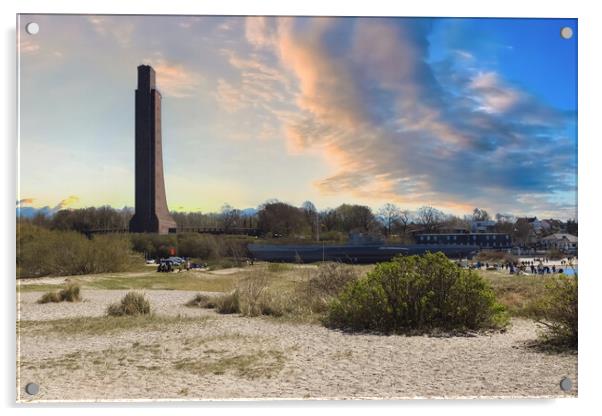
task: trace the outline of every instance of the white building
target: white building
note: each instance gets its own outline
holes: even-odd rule
[[[543,247],[547,249],[557,249],[561,251],[571,253],[576,252],[578,245],[578,237],[570,234],[562,233],[556,233],[540,239],[540,242]]]

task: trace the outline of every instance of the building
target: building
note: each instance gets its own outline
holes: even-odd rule
[[[563,252],[573,254],[577,252],[578,244],[578,237],[570,234],[562,233],[556,233],[540,239],[540,246],[548,250],[555,249],[559,250]]]
[[[476,246],[482,249],[510,249],[512,246],[512,241],[510,235],[502,233],[448,233],[444,234],[422,234],[416,235],[416,244],[443,245],[457,245]]]
[[[176,223],[171,216],[167,206],[162,158],[161,111],[161,95],[155,85],[155,72],[152,67],[141,64],[138,68],[138,83],[135,95],[135,213],[130,222],[130,232],[146,232],[163,234],[176,231]]]
[[[481,221],[471,221],[470,225],[471,227],[471,232],[474,233],[488,233],[493,231],[496,225],[496,221],[488,220],[483,220]]]

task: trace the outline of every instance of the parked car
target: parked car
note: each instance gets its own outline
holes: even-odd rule
[[[185,261],[183,258],[175,256],[171,256],[173,257],[169,257],[167,260],[171,261],[173,264],[178,265],[179,265],[185,262]]]

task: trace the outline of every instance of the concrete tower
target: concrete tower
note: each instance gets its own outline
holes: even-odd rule
[[[176,224],[169,212],[166,199],[162,158],[161,113],[161,95],[155,86],[155,71],[149,65],[139,65],[138,70],[138,83],[135,95],[135,214],[129,223],[130,232],[146,232],[164,234],[176,231]]]

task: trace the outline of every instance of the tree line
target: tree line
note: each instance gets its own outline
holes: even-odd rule
[[[191,212],[171,212],[180,230],[209,227],[223,229],[227,232],[239,228],[249,228],[258,230],[260,235],[270,238],[298,238],[318,240],[346,240],[350,233],[374,234],[404,242],[411,242],[413,233],[417,232],[426,233],[449,232],[471,229],[471,223],[475,221],[492,221],[492,231],[510,234],[516,242],[526,241],[532,230],[529,220],[499,213],[493,217],[483,208],[475,208],[471,214],[462,217],[451,215],[430,206],[423,206],[413,212],[388,202],[376,211],[365,205],[353,204],[343,204],[337,207],[320,210],[310,201],[306,201],[298,207],[281,201],[269,200],[253,210],[239,210],[228,204],[223,205],[220,211],[211,213]],[[130,208],[116,209],[108,206],[61,210],[52,215],[39,214],[31,218],[19,218],[20,221],[55,230],[73,230],[85,233],[93,230],[114,229],[127,229],[134,211]],[[560,228],[569,233],[577,235],[577,222],[569,220],[566,224],[557,220],[558,226],[551,231],[557,232]]]

